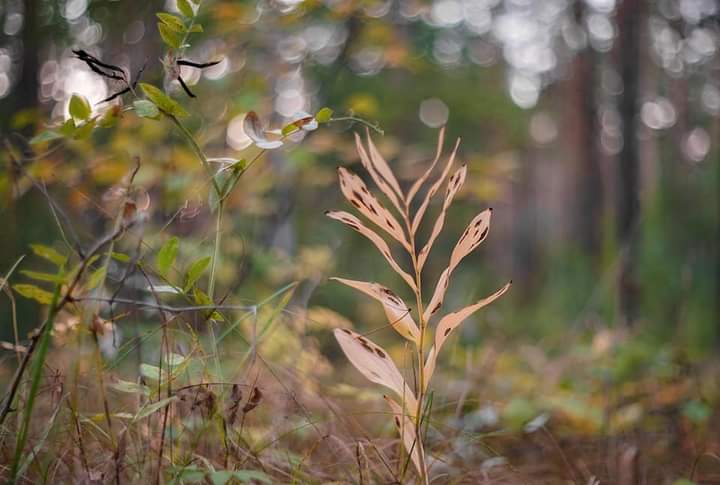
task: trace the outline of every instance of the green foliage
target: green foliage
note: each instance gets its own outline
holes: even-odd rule
[[[67,262],[67,258],[58,252],[53,248],[40,244],[31,244],[30,246],[34,254],[51,262],[57,266],[62,266]]]
[[[195,12],[188,0],[177,0],[177,6],[181,13],[187,18],[191,19],[195,17]]]
[[[316,119],[318,123],[325,123],[329,122],[332,118],[333,114],[333,110],[332,109],[327,107],[324,107],[318,111],[315,116],[315,120]]]
[[[193,262],[188,268],[185,275],[185,281],[183,290],[186,292],[189,291],[196,282],[202,275],[209,265],[212,259],[209,255],[205,257],[202,257]]]
[[[34,300],[39,303],[43,305],[47,305],[51,303],[53,297],[52,293],[47,291],[40,288],[35,285],[29,284],[16,284],[12,287],[17,293],[26,298]]]
[[[159,273],[163,276],[167,276],[170,269],[174,264],[177,257],[180,242],[177,237],[170,237],[163,245],[158,252],[156,259],[156,267]]]
[[[188,112],[184,110],[181,105],[168,96],[162,91],[153,85],[145,83],[140,83],[141,88],[146,97],[162,111],[170,115],[180,118],[185,118],[189,116]]]
[[[92,111],[89,103],[86,98],[82,96],[77,94],[73,94],[70,100],[69,105],[69,112],[73,119],[77,122],[82,121],[86,121],[90,118]]]
[[[160,118],[160,113],[158,107],[153,102],[146,100],[136,100],[132,103],[136,112],[140,117],[152,119],[156,120]]]

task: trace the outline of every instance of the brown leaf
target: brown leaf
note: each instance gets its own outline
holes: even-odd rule
[[[423,379],[422,386],[424,391],[426,391],[428,387],[430,381],[434,373],[436,365],[437,357],[437,353],[434,346],[430,350],[427,358],[424,365]]]
[[[508,283],[491,295],[477,302],[458,311],[447,314],[439,321],[435,334],[434,345],[429,354],[425,364],[424,374],[425,380],[424,384],[426,388],[434,371],[436,358],[449,336],[456,328],[462,324],[464,320],[480,309],[495,301],[507,292],[511,286],[511,282]]]
[[[414,197],[422,186],[427,180],[431,174],[440,158],[444,142],[445,128],[444,126],[439,129],[435,159],[434,157],[433,161],[430,166],[422,176],[417,180],[414,183],[411,187],[408,193],[405,201],[407,206],[411,204]]]
[[[389,289],[377,283],[373,283],[339,278],[330,278],[351,287],[377,300],[382,304],[389,322],[398,333],[402,336],[419,346],[419,329],[410,314],[410,308],[406,305],[402,299]]]
[[[386,161],[380,153],[369,134],[369,130],[366,130],[366,135],[372,164],[381,177],[386,181],[397,196],[401,198],[403,197],[402,191],[394,174]]]
[[[414,235],[418,229],[431,200],[439,190],[448,174],[453,163],[460,143],[460,139],[458,139],[448,159],[448,161],[441,175],[429,189],[423,201],[415,214],[411,227],[411,235]]]
[[[398,369],[386,351],[368,339],[357,333],[347,329],[335,329],[334,334],[344,353],[356,369],[368,379],[373,382],[387,387],[394,391],[403,401],[413,414],[417,407],[417,402],[412,391],[407,385]]]
[[[400,194],[399,188],[395,189],[390,184],[388,180],[384,178],[376,167],[371,158],[368,154],[364,147],[360,137],[356,132],[355,136],[356,148],[360,157],[361,163],[371,176],[375,183],[380,189],[385,194],[395,207],[399,213],[403,214],[403,208],[397,194]],[[397,182],[393,176],[391,180],[394,181],[395,186],[397,186]],[[388,172],[390,170],[388,166],[387,168]],[[392,177],[392,172],[389,173]],[[368,139],[370,139],[368,133]]]
[[[366,217],[386,232],[401,244],[409,251],[411,247],[401,226],[395,218],[369,191],[361,178],[349,170],[343,167],[338,167],[338,172],[341,190],[347,200],[361,212]]]
[[[225,415],[227,423],[231,426],[235,423],[239,409],[239,406],[243,396],[242,390],[238,384],[233,384],[230,397],[229,402],[227,406]]]
[[[447,212],[455,196],[464,183],[467,172],[467,166],[464,165],[450,177],[446,191],[442,209],[438,217],[435,222],[433,229],[427,243],[420,252],[418,258],[418,268],[422,270],[433,244],[443,228]]]
[[[411,458],[420,476],[422,472],[420,457],[422,450],[422,445],[421,441],[417,439],[416,427],[414,422],[408,414],[403,412],[402,407],[397,403],[387,396],[383,396],[386,401],[392,410],[394,423],[400,435],[404,446]]]
[[[272,140],[268,139],[267,132],[262,126],[259,117],[254,111],[250,111],[246,115],[243,121],[243,130],[248,137],[253,141],[256,146],[263,149],[272,149],[277,148],[283,145],[282,141],[278,139]]]
[[[257,407],[262,399],[263,395],[258,387],[253,387],[251,394],[247,402],[242,409],[242,413],[247,413],[251,411]]]
[[[388,262],[395,272],[399,274],[414,292],[416,289],[415,282],[411,276],[400,267],[393,257],[389,247],[385,241],[376,233],[368,228],[356,217],[344,211],[327,211],[326,215],[331,218],[339,221],[349,226],[370,240],[378,249]]]
[[[442,305],[445,294],[449,285],[449,279],[452,272],[462,260],[466,256],[476,248],[487,236],[492,212],[492,208],[483,211],[474,218],[467,227],[458,241],[451,254],[449,266],[444,270],[439,279],[431,299],[423,315],[426,322]]]

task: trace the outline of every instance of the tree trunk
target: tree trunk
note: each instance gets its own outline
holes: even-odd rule
[[[618,158],[617,183],[617,234],[620,258],[618,289],[619,317],[624,324],[631,326],[636,319],[639,295],[639,288],[635,273],[635,263],[638,256],[639,220],[640,203],[639,194],[639,160],[637,132],[641,24],[642,12],[642,0],[623,0],[618,9],[619,34],[618,39],[618,58],[620,74],[623,82],[623,90],[619,103],[619,111],[622,123],[623,146]]]
[[[571,141],[571,156],[573,184],[572,190],[575,201],[572,207],[571,222],[571,235],[592,263],[598,264],[602,241],[602,233],[601,229],[603,205],[602,178],[597,140],[599,129],[596,109],[597,65],[597,55],[591,46],[587,46],[574,60],[568,88],[569,101],[566,121]],[[585,7],[583,2],[577,2],[575,8],[576,21],[582,24]]]

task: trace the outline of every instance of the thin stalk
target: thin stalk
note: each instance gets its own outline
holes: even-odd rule
[[[32,413],[42,376],[42,372],[49,345],[51,332],[50,331],[53,326],[55,318],[60,308],[59,302],[60,294],[60,284],[56,284],[53,294],[48,315],[42,325],[40,330],[41,334],[38,349],[38,353],[32,367],[30,391],[25,406],[25,412],[20,429],[18,434],[16,446],[10,477],[10,483],[16,483],[21,462],[22,455],[25,444],[27,440]]]
[[[222,225],[224,209],[225,207],[223,190],[218,183],[210,167],[207,157],[195,140],[193,136],[176,116],[165,113],[173,122],[191,147],[209,175],[218,200],[214,246],[213,255],[211,263],[210,276],[208,286],[208,295],[211,301],[213,301],[216,281],[217,270],[220,253],[222,233]],[[211,322],[209,329],[217,376],[222,380],[222,369],[217,345],[217,341],[213,324]]]
[[[427,323],[424,318],[424,308],[422,298],[422,272],[419,266],[418,261],[415,240],[411,227],[411,220],[409,211],[409,207],[406,203],[404,215],[411,246],[411,256],[412,264],[415,275],[415,290],[416,304],[418,315],[420,335],[419,342],[416,347],[416,354],[417,358],[419,379],[417,405],[415,416],[416,437],[421,471],[421,482],[427,485],[429,482],[425,460],[424,451],[421,441],[422,407],[425,387],[424,383],[425,379],[424,366],[424,339]]]

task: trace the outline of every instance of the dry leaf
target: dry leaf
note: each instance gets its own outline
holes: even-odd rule
[[[400,243],[409,251],[411,247],[400,224],[395,218],[369,191],[361,178],[349,170],[343,167],[338,167],[338,172],[341,190],[348,201],[353,205],[366,217]]]
[[[407,206],[410,206],[414,197],[422,186],[427,180],[431,174],[440,158],[444,142],[445,128],[444,126],[439,130],[436,154],[430,166],[422,176],[413,184],[408,193],[405,201]]]
[[[373,283],[339,278],[336,277],[331,279],[351,287],[379,301],[383,306],[389,322],[398,333],[402,336],[419,346],[419,329],[410,314],[410,308],[406,305],[402,299],[389,289],[377,283]]]
[[[413,393],[407,385],[398,369],[387,353],[380,347],[368,339],[357,333],[347,329],[334,329],[334,335],[348,359],[359,372],[372,382],[386,386],[395,392],[403,401],[413,414],[418,406]]]
[[[442,305],[445,294],[449,285],[449,279],[452,272],[462,260],[466,256],[476,248],[487,236],[492,212],[492,208],[483,211],[474,218],[465,230],[452,251],[449,266],[444,270],[439,279],[431,299],[423,315],[426,322]]]
[[[417,289],[413,278],[408,273],[404,271],[394,259],[392,255],[389,247],[385,241],[376,233],[362,224],[360,220],[351,214],[343,211],[328,211],[324,214],[331,218],[339,221],[349,226],[366,237],[375,245],[391,266],[395,272],[399,274],[414,292]]]
[[[418,209],[413,219],[411,227],[411,235],[414,235],[417,231],[431,200],[439,190],[448,174],[453,164],[460,143],[460,139],[458,139],[445,167],[441,175],[430,188],[425,196],[425,198]]]
[[[424,391],[426,391],[428,387],[430,381],[433,375],[436,365],[437,355],[434,345],[430,350],[427,358],[424,365],[423,378],[422,386]]]
[[[464,165],[450,177],[446,191],[442,209],[435,223],[432,231],[427,243],[420,252],[418,258],[418,265],[420,272],[426,261],[433,244],[443,228],[447,212],[455,196],[464,183],[467,172],[467,166]]]
[[[395,425],[401,437],[401,439],[417,470],[418,474],[422,475],[422,471],[420,457],[422,450],[422,445],[421,441],[417,439],[417,436],[415,424],[409,415],[405,413],[400,405],[387,396],[383,396],[390,407],[392,411]]]
[[[397,195],[401,198],[403,196],[402,191],[393,173],[388,164],[382,156],[371,138],[368,130],[366,130],[366,135],[370,152],[370,158],[375,169]]]
[[[248,413],[257,407],[262,399],[263,395],[258,387],[253,387],[249,398],[246,404],[243,406],[242,411],[244,413]]]
[[[509,282],[496,292],[472,305],[466,307],[458,311],[447,314],[439,321],[435,334],[435,340],[434,345],[429,354],[424,367],[425,389],[434,371],[436,358],[445,342],[452,331],[462,324],[463,321],[477,311],[495,301],[508,291],[511,286],[511,282]]]
[[[371,176],[374,182],[393,204],[399,213],[403,214],[403,208],[398,197],[399,193],[401,198],[399,186],[386,163],[384,168],[390,173],[391,179],[394,183],[394,188],[388,180],[381,175],[381,171],[377,169],[364,147],[360,137],[356,132],[355,136],[356,148],[360,157],[361,163]]]
[[[243,121],[243,130],[248,137],[260,148],[265,149],[272,149],[277,148],[283,145],[283,143],[280,139],[272,140],[268,139],[266,130],[262,126],[258,116],[254,111],[250,111],[246,115]]]

